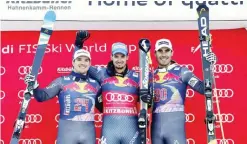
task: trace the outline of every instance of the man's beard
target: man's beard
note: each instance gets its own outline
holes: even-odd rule
[[[171,63],[171,61],[165,64],[159,63],[159,67],[162,68],[167,68]]]

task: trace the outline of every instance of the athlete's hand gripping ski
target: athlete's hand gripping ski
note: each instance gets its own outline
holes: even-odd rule
[[[152,103],[152,96],[149,92],[149,89],[140,89],[140,97],[143,102],[150,104]]]
[[[40,67],[41,67],[46,48],[50,38],[53,32],[53,27],[56,20],[56,15],[54,11],[47,11],[44,17],[43,23],[41,27],[40,34],[38,41],[38,45],[36,51],[33,61],[32,68],[31,72],[32,76],[27,76],[25,80],[26,83],[27,81],[27,87],[24,93],[24,97],[21,103],[21,105],[19,113],[14,125],[14,128],[10,142],[12,144],[18,144],[20,139],[23,128],[24,128],[25,120],[31,98],[32,93],[34,88],[37,88],[37,83],[35,82],[35,78],[37,78]]]
[[[215,54],[216,53],[210,52],[209,52],[206,57],[206,60],[212,64],[215,64],[217,62],[217,58]]]
[[[24,79],[25,84],[27,84],[28,85],[30,89],[26,89],[25,91],[26,92],[24,93],[29,92],[33,95],[33,89],[36,89],[39,85],[37,81],[36,79],[35,81],[35,76],[31,75],[32,74],[27,74]]]

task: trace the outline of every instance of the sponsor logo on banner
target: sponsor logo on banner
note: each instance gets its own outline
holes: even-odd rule
[[[218,144],[234,144],[235,143],[233,139],[216,139],[217,143]]]
[[[20,77],[20,79],[24,79],[25,74],[26,75],[30,73],[31,73],[32,67],[30,66],[19,66],[18,71],[18,73],[22,76],[24,76],[22,77]],[[42,67],[40,67],[38,74],[41,74],[43,71]]]
[[[36,53],[36,50],[38,45],[36,44],[20,44],[14,47],[13,45],[8,45],[4,47],[1,49],[2,54],[11,54],[15,53],[24,54],[24,53],[28,54],[32,54]],[[45,52],[46,53],[64,53],[68,52],[69,53],[73,52],[75,48],[74,44],[47,44],[47,46]],[[108,47],[107,43],[97,44],[99,43],[94,43],[90,45],[84,45],[83,48],[90,52],[95,53],[103,53],[107,52],[107,47]],[[127,45],[129,53],[129,54],[137,50],[137,46],[133,44],[128,44],[130,45]]]
[[[42,144],[42,143],[41,139],[36,138],[33,138],[29,139],[21,139],[19,140],[19,144]]]
[[[1,138],[0,140],[0,144],[4,144],[4,142]]]
[[[195,49],[195,47],[191,47],[191,52],[194,54],[200,49],[201,45],[199,43],[198,45]]]
[[[95,113],[94,116],[95,123],[95,127],[102,127],[103,118],[103,114],[101,113]]]
[[[195,93],[193,89],[187,89],[186,92],[186,97],[190,98],[194,97]]]
[[[183,66],[188,68],[189,70],[193,72],[194,70],[194,66],[191,64],[180,64],[181,67],[183,67]]]
[[[10,54],[14,53],[14,49],[13,45],[7,45],[6,47],[2,47],[1,50],[1,54]]]
[[[41,123],[42,121],[42,116],[39,114],[27,114],[25,118],[25,123]]]
[[[18,96],[22,101],[24,98],[24,94],[25,90],[21,90],[19,91],[18,92]],[[31,97],[31,99],[34,99],[34,97]]]
[[[194,139],[190,138],[186,139],[187,144],[196,144]]]
[[[233,65],[231,64],[215,64],[214,67],[213,71],[214,69],[214,73],[232,73],[234,69]]]
[[[0,67],[0,76],[4,75],[6,72],[6,71],[5,67],[1,66]]]
[[[8,10],[17,11],[34,11],[41,10],[39,11],[48,10],[71,10],[72,2],[73,1],[67,0],[59,0],[55,1],[51,0],[47,0],[43,1],[44,0],[22,0],[16,1],[6,0],[6,5]]]
[[[58,114],[55,116],[55,120],[58,124],[59,121],[59,118],[60,114]],[[58,126],[57,124],[56,129]]]
[[[106,94],[105,97],[106,101],[109,102],[126,102],[130,103],[134,101],[135,100],[133,96],[125,94],[113,93],[110,92]]]
[[[107,50],[107,44],[106,43],[102,44],[93,43],[95,44],[91,45],[84,45],[83,48],[90,52],[106,52]]]
[[[4,99],[6,95],[4,91],[2,90],[0,90],[0,100]]]
[[[195,121],[195,115],[191,113],[186,113],[185,116],[186,122],[191,123]]]
[[[73,68],[71,67],[58,67],[57,69],[57,73],[70,73],[71,72]]]
[[[176,5],[172,2],[174,1],[161,1],[163,2],[156,1],[152,1],[142,0],[144,1],[137,0],[133,0],[129,2],[128,1],[122,2],[118,0],[108,2],[103,0],[93,1],[94,0],[89,0],[88,2],[88,6],[92,6],[97,7],[95,6],[102,7],[120,7],[118,6],[125,7],[138,7],[143,6],[141,7],[147,6],[145,7],[152,6],[155,8],[159,8],[161,6],[171,6],[169,7]],[[225,2],[223,1],[222,3],[218,2],[217,3],[217,4],[205,1],[204,3],[210,6],[228,6],[243,5],[243,1],[236,2],[232,1],[231,3]],[[180,6],[188,7],[190,9],[192,9],[196,7],[200,4],[198,1],[180,1],[180,3],[176,3],[176,4],[180,4]],[[181,8],[183,7],[179,7]]]
[[[215,114],[216,120],[216,122],[220,122],[220,118],[222,122],[223,123],[232,123],[234,120],[234,115],[230,113],[222,113],[219,115],[220,114]]]
[[[4,123],[5,119],[5,116],[0,114],[0,124]]]
[[[214,97],[218,96],[220,98],[232,98],[234,94],[234,91],[231,89],[213,89],[213,91]]]

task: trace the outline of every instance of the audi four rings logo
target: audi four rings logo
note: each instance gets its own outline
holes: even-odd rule
[[[1,90],[0,91],[0,100],[2,100],[5,96],[5,92]]]
[[[193,72],[194,70],[194,66],[191,64],[182,64],[179,66],[184,66],[188,68],[189,70]]]
[[[25,75],[31,72],[31,66],[20,66],[18,69],[18,73],[21,75]],[[40,67],[38,74],[41,74],[42,72],[42,67]]]
[[[224,123],[232,123],[234,120],[234,115],[230,113],[221,113],[223,114],[218,115],[220,114],[215,114],[216,120],[216,122],[220,122],[220,117],[223,124]]]
[[[233,97],[234,93],[235,92],[231,89],[214,89],[213,92],[215,98],[217,94],[218,97],[225,98],[229,98]]]
[[[19,140],[19,144],[42,144],[42,143],[41,139],[36,138],[34,139],[21,139]]]
[[[102,127],[103,114],[97,113],[96,112],[94,116],[96,117],[94,117],[95,123],[95,127]]]
[[[27,114],[25,120],[26,123],[40,123],[42,120],[42,116],[39,114]]]
[[[190,138],[188,138],[187,140],[186,138],[187,144],[196,144],[194,139]]]
[[[215,64],[214,67],[214,73],[232,73],[233,69],[234,69],[233,65],[229,64]]]
[[[21,99],[25,98],[24,97],[24,91],[26,90],[20,90],[18,93],[18,97]],[[32,100],[34,97],[31,97]]]
[[[134,101],[134,97],[130,95],[115,93],[107,93],[105,97],[108,102],[133,102]]]
[[[217,143],[218,144],[234,144],[234,140],[232,139],[216,139]]]
[[[191,98],[193,97],[195,93],[194,90],[190,89],[187,89],[186,93],[186,97]]]
[[[6,70],[5,67],[1,66],[0,67],[0,74],[1,76],[5,74]]]
[[[0,124],[4,123],[5,119],[5,117],[4,116],[0,114]]]
[[[55,121],[58,122],[59,122],[59,118],[60,114],[57,114],[55,117]]]
[[[4,123],[5,119],[5,117],[4,116],[0,114],[0,124]]]
[[[94,120],[95,118],[95,122],[104,122],[102,121],[103,117],[103,114],[97,113],[95,113],[94,118],[95,116]]]
[[[186,122],[189,122],[190,123],[195,121],[195,116],[191,113],[186,113],[185,116]]]
[[[55,116],[55,120],[58,124],[59,121],[59,118],[60,114],[58,114]],[[57,124],[56,129],[58,126]]]

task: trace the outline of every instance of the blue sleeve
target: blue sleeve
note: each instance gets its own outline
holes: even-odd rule
[[[90,67],[88,71],[89,76],[94,79],[98,81],[100,83],[102,83],[104,79],[104,68],[91,66]]]
[[[181,71],[181,75],[182,81],[188,85],[194,90],[203,95],[204,95],[204,85],[203,81],[202,81],[194,75],[192,71],[191,71],[187,68],[186,67],[182,67]]]
[[[61,81],[63,79],[59,78],[50,83],[47,87],[43,89],[39,88],[34,89],[33,91],[35,99],[39,102],[42,102],[50,99],[54,97],[59,94],[59,93],[61,89],[61,84],[62,86]]]

